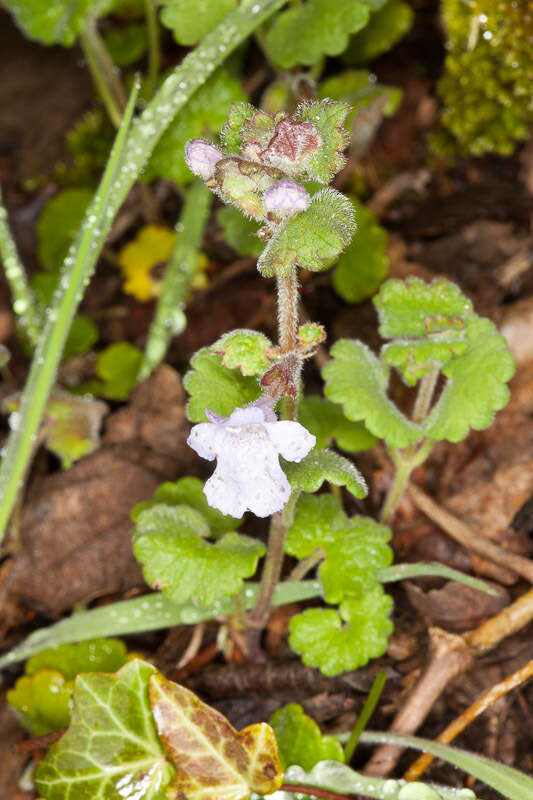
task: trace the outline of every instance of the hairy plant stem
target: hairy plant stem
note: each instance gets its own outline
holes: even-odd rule
[[[80,37],[80,43],[95,85],[113,125],[118,129],[120,125],[127,100],[123,86],[116,72],[116,68],[98,32],[95,20],[90,19]]]
[[[410,477],[414,469],[425,461],[433,447],[433,441],[425,439],[417,450],[416,445],[412,445],[403,452],[391,448],[390,452],[391,458],[396,468],[393,482],[387,494],[380,516],[380,521],[389,525],[408,485]],[[420,382],[412,416],[413,422],[417,425],[422,425],[429,412],[431,405],[440,371],[437,365],[433,365]]]
[[[284,554],[284,544],[287,532],[292,523],[295,505],[300,492],[293,492],[284,508],[272,516],[267,549],[256,605],[248,618],[250,628],[247,634],[248,655],[253,660],[262,660],[262,654],[259,642],[261,631],[267,623],[273,595],[280,578]],[[289,275],[277,277],[279,350],[282,355],[297,351],[299,314],[298,310],[299,298],[297,273],[295,269]],[[283,397],[281,407],[281,417],[285,420],[296,420],[298,409],[298,398]],[[296,369],[298,373],[293,376],[295,385],[299,386],[302,363],[298,358]]]

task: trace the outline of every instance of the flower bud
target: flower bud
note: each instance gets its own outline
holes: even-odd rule
[[[305,188],[295,181],[286,178],[279,181],[267,190],[263,196],[263,206],[266,213],[275,215],[276,217],[287,218],[307,209],[310,203],[310,197]]]
[[[214,174],[216,165],[224,156],[216,147],[207,140],[202,138],[191,139],[186,145],[185,152],[186,162],[190,170],[196,175],[204,180],[210,179]]]

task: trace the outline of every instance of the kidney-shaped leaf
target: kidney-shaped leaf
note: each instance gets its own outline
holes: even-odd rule
[[[211,800],[214,796],[226,800],[245,800],[254,792],[262,795],[274,792],[281,786],[283,776],[274,733],[267,723],[253,724],[238,733],[220,713],[206,705],[187,689],[169,681],[159,674],[150,678],[149,689],[150,702],[157,729],[167,755],[176,767],[176,775],[169,786],[168,798],[186,798],[190,800]]]

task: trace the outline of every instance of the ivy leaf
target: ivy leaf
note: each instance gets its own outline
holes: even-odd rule
[[[120,251],[118,257],[119,265],[124,276],[123,290],[142,302],[149,300],[158,294],[162,278],[154,274],[157,267],[166,264],[172,253],[176,240],[176,232],[164,226],[150,224],[142,227],[137,233],[134,239],[123,246]]]
[[[218,223],[222,229],[226,243],[241,256],[251,256],[256,258],[261,254],[264,244],[259,238],[254,235],[259,229],[259,224],[255,221],[247,218],[238,210],[231,206],[226,206],[218,210],[216,217]]]
[[[276,65],[289,69],[299,64],[314,65],[325,55],[337,56],[347,48],[349,34],[358,31],[367,24],[370,14],[369,6],[359,0],[336,0],[335,4],[327,0],[307,0],[307,2],[278,14],[265,36],[263,45],[268,56]]]
[[[393,559],[393,553],[387,543],[391,537],[391,531],[387,526],[382,525],[367,517],[355,516],[350,519],[349,528],[344,534],[325,544],[326,560],[319,566],[319,574],[323,587],[326,601],[332,604],[339,603],[346,595],[360,595],[366,592],[376,584],[378,570],[391,564]]]
[[[429,439],[440,440],[445,439],[452,442],[460,441],[466,436],[470,428],[481,430],[488,427],[492,422],[495,412],[505,406],[509,398],[509,391],[506,384],[514,374],[515,364],[506,341],[490,320],[471,316],[466,322],[466,341],[469,349],[463,354],[451,360],[442,370],[448,381],[437,404],[430,413],[424,425],[425,434]]]
[[[239,369],[243,376],[259,376],[268,368],[272,359],[272,344],[266,336],[254,330],[238,329],[225,334],[210,347],[211,351],[221,356],[223,366],[229,369]]]
[[[293,521],[287,533],[285,544],[285,552],[300,559],[311,555],[317,548],[336,541],[340,535],[349,527],[349,523],[339,498],[332,494],[315,495],[311,494],[302,494],[297,501]]]
[[[373,213],[355,200],[355,217],[357,225],[357,230],[351,242],[339,259],[332,278],[333,286],[338,295],[348,302],[353,303],[361,302],[374,294],[388,274],[389,260],[386,250],[388,237],[386,231],[377,221]]]
[[[138,517],[134,533],[134,554],[142,565],[145,579],[152,587],[161,589],[174,603],[183,603],[192,598],[199,606],[208,606],[220,597],[234,596],[242,589],[244,579],[255,574],[258,560],[266,551],[262,543],[234,532],[225,533],[214,545],[201,538],[209,535],[209,528],[205,519],[200,513],[186,506],[171,506],[156,505],[150,509],[142,511]]]
[[[144,172],[144,179],[150,181],[160,177],[170,179],[183,186],[195,178],[185,163],[185,144],[191,139],[198,137],[205,137],[220,131],[226,120],[231,103],[245,99],[240,82],[227,68],[219,68],[194,94],[163,134],[155,148]]]
[[[88,15],[98,16],[106,12],[114,0],[60,0],[4,0],[3,5],[13,13],[16,22],[28,38],[38,41],[45,45],[60,44],[67,47],[72,45],[85,26]]]
[[[151,665],[135,658],[114,674],[95,673],[78,676],[75,681],[73,711],[70,725],[65,735],[49,749],[47,755],[36,767],[35,780],[38,793],[46,800],[63,800],[67,797],[97,797],[101,800],[119,800],[124,797],[137,797],[143,800],[165,800],[167,787],[175,771],[167,760],[156,732],[148,701],[147,687],[149,679],[157,670]]]
[[[300,614],[293,616],[290,622],[290,646],[299,654],[306,665],[319,668],[325,675],[332,676],[363,666],[372,658],[382,655],[385,651],[388,638],[394,628],[389,618],[392,607],[392,599],[384,593],[382,587],[378,584],[360,598],[345,598],[337,611],[332,609],[309,609]]]
[[[390,400],[386,394],[389,378],[389,368],[376,357],[365,344],[354,340],[340,339],[331,350],[332,360],[325,365],[322,371],[322,375],[325,381],[325,396],[334,402],[342,404],[345,416],[352,421],[363,421],[370,432],[379,438],[384,439],[390,446],[403,448],[420,440],[423,436],[422,430],[403,415]]]
[[[99,380],[93,380],[85,382],[76,387],[76,394],[90,393],[114,400],[126,400],[137,382],[137,376],[143,355],[141,350],[127,342],[116,342],[108,347],[99,354],[96,361],[95,370]]]
[[[343,58],[347,62],[353,64],[362,64],[372,60],[391,49],[412,27],[414,16],[414,12],[410,5],[402,0],[389,0],[383,7],[371,15],[368,25],[352,37]]]
[[[279,233],[269,240],[257,262],[258,271],[265,276],[286,276],[297,266],[316,272],[326,270],[349,242],[355,230],[355,226],[352,203],[340,193],[327,186],[314,195],[308,208],[291,219]]]
[[[197,44],[201,39],[215,27],[226,14],[235,9],[238,0],[163,0],[163,7],[161,13],[161,23],[172,31],[175,39],[178,44],[189,46]]]
[[[131,512],[130,517],[136,523],[140,513],[146,509],[161,504],[168,506],[186,505],[194,509],[204,516],[208,523],[211,534],[215,538],[224,533],[235,530],[242,523],[243,518],[238,519],[222,513],[208,504],[203,490],[204,482],[195,477],[184,477],[175,482],[165,482],[157,488],[151,500],[138,503]]]
[[[366,450],[375,446],[379,440],[370,433],[362,423],[348,420],[344,415],[339,405],[317,395],[311,395],[302,399],[299,406],[299,422],[317,438],[316,448],[320,449],[329,446],[334,440],[339,448],[349,452],[357,452]]]
[[[343,153],[348,143],[348,139],[344,126],[350,108],[345,102],[335,102],[329,99],[324,99],[319,101],[310,101],[302,104],[297,108],[296,117],[303,122],[311,122],[319,132],[321,140],[321,144],[317,152],[312,155],[306,163],[306,172],[311,179],[323,183],[328,183],[344,165],[346,160]]]
[[[67,469],[76,461],[94,451],[98,448],[100,441],[99,433],[102,421],[108,410],[108,406],[104,403],[82,397],[77,397],[67,392],[55,391],[50,397],[47,403],[43,420],[43,427],[44,439],[47,449],[57,455],[61,461],[62,469]],[[20,403],[20,393],[4,398],[2,405],[3,410],[12,413],[16,413]]]
[[[119,28],[113,28],[107,31],[104,36],[106,46],[115,65],[121,67],[126,67],[135,63],[141,59],[146,52],[148,44],[148,36],[146,26],[142,24],[132,24]]]
[[[73,689],[73,682],[67,679],[59,671],[51,669],[44,669],[31,676],[24,676],[18,679],[14,688],[8,691],[6,695],[7,704],[13,709],[21,723],[32,736],[41,736],[63,728],[67,727],[70,719],[70,705]]]
[[[190,362],[191,368],[184,377],[183,384],[190,396],[187,406],[187,416],[191,422],[206,422],[205,409],[207,408],[222,416],[228,417],[236,407],[242,407],[257,399],[261,393],[257,379],[252,376],[244,376],[237,370],[230,370],[223,366],[220,356],[213,353],[207,348],[203,348],[194,355]]]
[[[6,701],[17,713],[22,723],[32,736],[39,736],[68,726],[70,718],[70,703],[74,685],[73,680],[80,672],[115,671],[125,664],[127,652],[124,643],[117,639],[95,639],[75,644],[68,644],[45,650],[35,655],[26,662],[24,676],[18,679],[13,689],[7,692]]]
[[[50,271],[58,270],[62,265],[82,221],[93,194],[92,190],[81,188],[68,188],[59,192],[47,202],[36,225],[38,258],[43,269]]]
[[[112,638],[102,638],[89,640],[73,644],[66,644],[44,650],[33,656],[25,664],[25,674],[31,676],[42,670],[52,669],[61,672],[65,678],[72,680],[79,674],[83,672],[115,672],[125,663],[127,654],[126,646],[121,640]]]
[[[176,765],[177,772],[168,790],[167,798],[186,798],[194,800],[216,796],[229,800],[247,800],[253,791],[262,795],[274,793],[281,786],[283,775],[277,751],[276,739],[270,726],[265,723],[255,723],[238,733],[221,714],[204,703],[189,690],[166,679],[158,673],[150,679],[149,688],[150,703],[159,734],[168,758]]]
[[[379,332],[384,338],[409,337],[419,337],[450,332],[457,335],[453,339],[460,339],[464,328],[464,321],[472,312],[472,303],[461,291],[457,285],[444,278],[437,278],[429,284],[415,276],[409,276],[404,280],[392,279],[385,282],[374,300],[380,323]]]
[[[315,493],[325,481],[338,486],[345,486],[356,497],[360,498],[366,496],[367,492],[366,482],[351,461],[329,450],[320,450],[314,449],[299,463],[283,461],[283,469],[287,476],[292,487],[301,489],[305,492]]]
[[[314,720],[307,716],[300,705],[296,703],[291,703],[278,710],[271,716],[270,723],[276,736],[281,764],[285,770],[292,765],[301,766],[304,770],[309,771],[320,761],[333,761],[344,762],[344,751],[338,739],[333,736],[322,734],[320,729]]]

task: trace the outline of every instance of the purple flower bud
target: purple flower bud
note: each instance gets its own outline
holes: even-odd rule
[[[214,175],[216,165],[224,156],[214,145],[207,140],[202,138],[191,139],[186,145],[185,152],[186,162],[190,170],[196,175],[206,181]]]
[[[287,178],[277,182],[266,191],[263,197],[263,206],[266,213],[270,213],[280,217],[287,218],[307,209],[310,203],[310,197],[306,190],[297,182]]]

